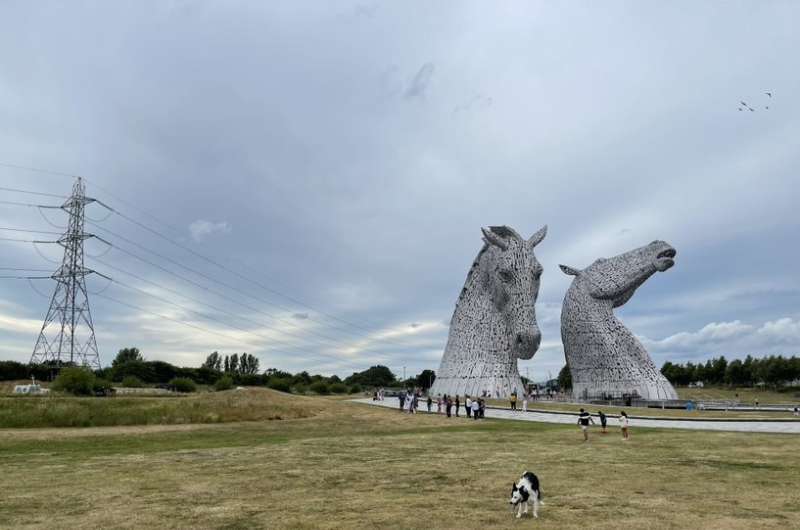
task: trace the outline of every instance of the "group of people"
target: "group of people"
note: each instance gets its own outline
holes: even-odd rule
[[[577,423],[580,427],[583,433],[584,438],[584,442],[588,442],[588,429],[590,424],[595,424],[595,423],[590,413],[581,408]],[[623,441],[629,441],[629,420],[625,411],[620,411],[619,422],[621,430]],[[607,417],[603,411],[599,409],[598,414],[603,434],[607,432]]]
[[[434,403],[436,406],[436,414],[446,414],[447,417],[459,417],[461,407],[463,406],[467,417],[475,419],[484,418],[485,414],[486,403],[483,398],[472,399],[469,395],[465,395],[463,402],[459,395],[451,396],[446,394],[443,396],[438,396],[434,398],[429,395],[426,400],[427,412],[432,413]],[[398,393],[399,407],[400,412],[405,412],[411,414],[418,413],[419,402],[422,397],[422,392],[419,388],[414,390]]]

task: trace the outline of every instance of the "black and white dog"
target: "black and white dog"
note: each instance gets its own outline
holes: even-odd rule
[[[528,512],[528,505],[531,504],[533,508],[533,517],[538,518],[538,508],[540,503],[545,504],[541,501],[542,495],[538,478],[533,472],[525,471],[518,482],[512,486],[511,498],[509,502],[514,508],[516,512],[516,518],[520,518],[522,514]]]

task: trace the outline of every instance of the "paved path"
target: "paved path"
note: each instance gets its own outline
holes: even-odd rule
[[[630,422],[631,428],[642,427],[726,431],[773,433],[800,434],[800,421],[735,421],[677,420],[631,418]],[[556,413],[512,411],[508,409],[487,408],[485,412],[486,417],[522,421],[529,421],[549,423],[576,424],[577,420],[577,413]],[[396,409],[400,408],[397,398],[388,398],[383,401],[374,401],[370,398],[351,400],[359,403]],[[609,417],[609,428],[619,428],[616,418]]]

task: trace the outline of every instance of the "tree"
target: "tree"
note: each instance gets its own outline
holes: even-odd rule
[[[558,383],[561,390],[564,391],[568,390],[572,388],[572,384],[571,373],[568,365],[565,365],[560,371],[557,378]]]
[[[133,361],[144,362],[144,358],[137,347],[131,347],[129,348],[124,348],[119,350],[117,356],[112,362],[112,366],[115,367],[119,364],[125,363]]]
[[[242,375],[254,375],[258,374],[259,368],[259,359],[251,354],[243,353],[240,359],[240,364],[239,373]]]
[[[428,369],[426,369],[416,376],[416,385],[424,390],[428,390],[432,385],[436,378],[435,371]]]
[[[383,387],[390,386],[396,382],[396,377],[387,366],[375,365],[364,371],[355,373],[345,379],[345,383],[351,385],[357,383],[365,387]]]
[[[239,365],[239,358],[238,354],[234,354],[230,356],[229,367],[229,372],[232,373],[238,373]]]
[[[202,366],[203,367],[212,370],[217,371],[221,371],[222,363],[222,358],[218,352],[215,351],[208,356]]]

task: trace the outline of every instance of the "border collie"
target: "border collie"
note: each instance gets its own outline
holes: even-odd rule
[[[523,513],[528,513],[528,505],[531,504],[533,508],[533,517],[538,518],[538,510],[539,504],[543,504],[538,477],[533,472],[525,471],[518,482],[512,486],[511,498],[509,502],[514,508],[511,509],[516,511],[516,518],[520,518]]]

